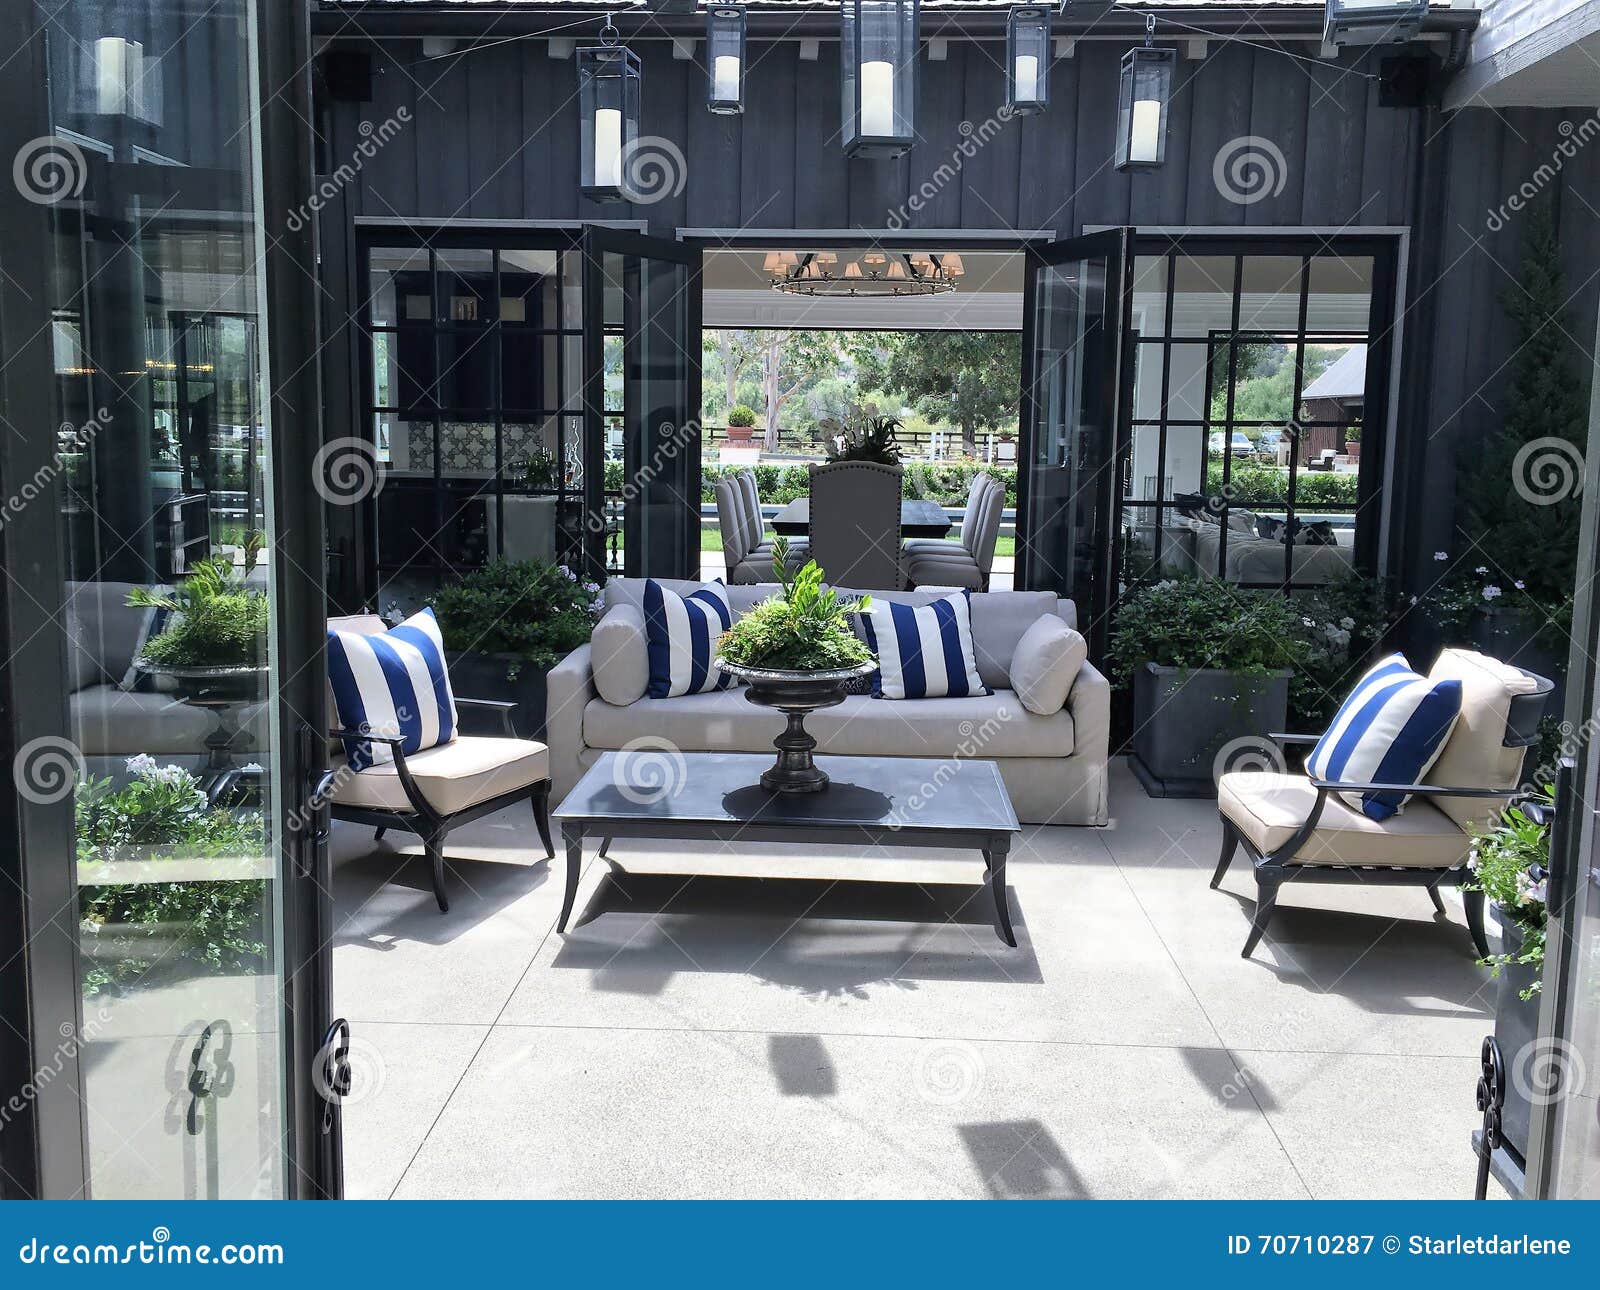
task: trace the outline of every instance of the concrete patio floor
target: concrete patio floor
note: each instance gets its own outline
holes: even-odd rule
[[[990,930],[980,859],[951,853],[835,854],[753,846],[736,855],[618,842],[611,853],[634,877],[608,882],[608,866],[590,852],[570,933],[556,936],[560,865],[542,862],[528,811],[504,812],[451,836],[452,911],[438,913],[418,850],[350,825],[335,826],[335,1008],[353,1022],[355,1086],[345,1109],[347,1195],[367,1197],[1468,1197],[1475,1172],[1469,1148],[1478,1044],[1492,1025],[1493,986],[1473,958],[1458,899],[1440,920],[1422,890],[1312,887],[1284,892],[1277,918],[1253,961],[1240,960],[1254,885],[1242,860],[1217,892],[1206,887],[1220,841],[1213,803],[1150,800],[1118,761],[1109,829],[1027,829],[1008,866],[1019,948],[1007,950]],[[895,886],[670,881],[651,874],[685,872],[829,879],[868,876]]]

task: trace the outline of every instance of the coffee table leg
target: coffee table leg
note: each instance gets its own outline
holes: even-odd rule
[[[995,907],[997,932],[1004,943],[1014,948],[1017,944],[1012,928],[1006,886],[1006,848],[1003,844],[986,850],[984,854]]]
[[[558,933],[564,933],[574,905],[582,863],[582,832],[570,827],[563,827],[563,839],[567,854],[567,864],[564,900],[557,927]]]

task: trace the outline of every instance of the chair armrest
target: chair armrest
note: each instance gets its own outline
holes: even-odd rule
[[[387,736],[339,728],[329,731],[329,737],[336,739],[355,739],[384,744],[391,749],[395,771],[403,789],[415,812],[428,820],[436,820],[440,818],[430,805],[413,777],[406,760],[404,749],[404,738],[399,736]],[[330,791],[336,784],[337,772],[334,773],[326,787],[319,786],[323,792]]]
[[[512,717],[518,705],[515,701],[510,701],[454,696],[454,701],[458,709],[463,707],[488,714],[499,714],[505,734],[509,737],[517,737],[512,721]]]
[[[1322,780],[1312,777],[1309,782],[1317,789],[1338,792],[1393,792],[1437,796],[1460,797],[1501,798],[1515,799],[1527,795],[1525,791],[1515,786],[1503,788],[1444,786],[1421,784],[1355,783]]]
[[[379,734],[343,728],[334,728],[328,732],[329,739],[352,739],[380,743],[390,746],[397,755],[402,755],[404,740],[403,736],[385,736]]]

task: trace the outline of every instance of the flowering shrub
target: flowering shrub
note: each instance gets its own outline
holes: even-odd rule
[[[1531,801],[1529,809],[1514,806],[1503,811],[1496,826],[1475,836],[1470,861],[1472,876],[1469,887],[1483,892],[1502,911],[1502,916],[1516,923],[1522,935],[1521,947],[1513,954],[1492,954],[1482,961],[1497,976],[1509,963],[1543,966],[1547,920],[1549,820],[1546,810],[1552,802],[1549,787]],[[1541,984],[1537,979],[1520,997],[1529,998],[1540,991]]]
[[[259,971],[265,957],[264,879],[225,879],[212,881],[150,882],[79,886],[80,928],[85,950],[84,994],[92,994],[137,979],[157,964],[196,963],[214,971]],[[117,790],[105,779],[86,778],[79,784],[75,799],[77,857],[81,863],[263,856],[265,852],[264,824],[259,811],[234,812],[211,805],[194,774],[174,765],[160,766],[148,755],[128,759],[132,782]],[[95,943],[110,926],[132,939],[110,954],[96,954]]]
[[[1572,598],[1570,592],[1557,600],[1532,589],[1524,578],[1501,573],[1482,563],[1467,571],[1453,572],[1445,576],[1418,600],[1425,602],[1435,623],[1449,641],[1466,641],[1472,620],[1477,614],[1496,608],[1525,613],[1538,627],[1539,642],[1562,654],[1566,650],[1572,622]],[[1434,562],[1443,564],[1450,559],[1447,551],[1435,551]]]
[[[603,607],[599,585],[580,578],[566,566],[534,561],[513,562],[497,561],[474,570],[434,593],[430,602],[438,620],[447,653],[477,652],[513,656],[506,675],[513,681],[524,665],[547,669],[573,649],[586,642]]]

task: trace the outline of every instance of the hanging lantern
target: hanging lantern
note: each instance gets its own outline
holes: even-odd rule
[[[743,6],[714,4],[707,9],[706,28],[706,63],[708,74],[708,109],[718,114],[739,114],[743,112],[743,81],[746,62],[746,18]]]
[[[642,80],[639,60],[631,51],[615,43],[617,32],[608,20],[601,34],[602,45],[577,50],[581,131],[580,179],[583,196],[599,201],[627,200],[627,157],[638,136]]]
[[[1145,46],[1131,49],[1124,57],[1121,65],[1115,165],[1118,170],[1148,169],[1160,166],[1165,160],[1165,139],[1176,50],[1153,47],[1155,19],[1152,15],[1147,21]]]
[[[913,146],[919,16],[919,0],[842,0],[840,37],[842,104],[842,135],[847,156],[893,158],[902,155]]]
[[[1034,5],[1019,5],[1010,10],[1007,29],[1007,107],[1012,114],[1024,115],[1042,112],[1048,104],[1051,14],[1047,7]]]
[[[1324,42],[1331,45],[1404,44],[1417,38],[1428,11],[1428,0],[1326,0]]]

